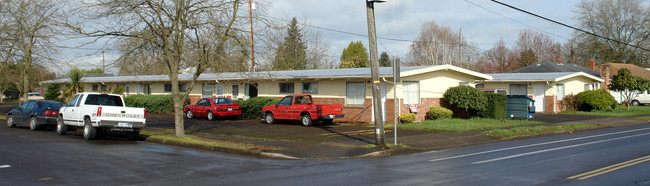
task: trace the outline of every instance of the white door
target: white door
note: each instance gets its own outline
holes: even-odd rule
[[[544,112],[545,108],[544,109],[545,104],[544,103],[545,97],[546,85],[544,84],[535,84],[534,87],[534,94],[533,101],[534,99],[535,112]]]

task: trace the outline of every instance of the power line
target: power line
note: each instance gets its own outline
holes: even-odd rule
[[[648,49],[638,46],[630,44],[620,41],[603,36],[574,27],[554,20],[541,16],[525,10],[494,0],[491,0],[491,1],[502,5],[521,12],[531,15],[550,22],[561,25],[562,26],[570,28],[574,30],[578,31],[591,35],[604,39],[628,46],[643,50],[648,51],[650,52],[650,49]]]

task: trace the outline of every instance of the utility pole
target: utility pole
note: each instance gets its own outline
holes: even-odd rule
[[[254,52],[254,48],[253,31],[253,27],[252,14],[253,8],[252,4],[252,0],[249,0],[249,19],[250,37],[250,45],[251,53],[250,51],[251,63],[251,72],[255,72],[255,67]]]
[[[379,147],[386,147],[385,140],[384,125],[383,121],[381,104],[382,105],[380,93],[380,86],[378,57],[377,46],[377,41],[375,28],[374,11],[374,2],[380,3],[386,1],[372,0],[366,0],[368,32],[369,38],[370,56],[371,76],[372,98],[375,127],[375,144]]]
[[[463,43],[462,34],[462,27],[460,28],[459,41],[459,56],[460,62],[459,60],[459,65],[462,64],[463,64],[463,56],[462,47]],[[469,65],[468,66],[469,68]]]
[[[105,73],[105,51],[102,51],[102,72]]]

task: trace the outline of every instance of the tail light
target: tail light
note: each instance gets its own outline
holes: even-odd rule
[[[44,114],[46,116],[56,116],[58,115],[58,111],[56,111],[46,110]]]
[[[145,120],[147,116],[147,113],[145,109],[144,111],[144,116]]]
[[[102,108],[103,107],[98,107],[97,112],[97,116],[101,116]]]

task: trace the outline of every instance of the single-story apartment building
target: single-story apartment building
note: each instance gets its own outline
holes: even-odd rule
[[[650,73],[647,69],[633,64],[617,63],[606,63],[599,65],[598,69],[600,69],[601,75],[605,81],[601,85],[602,89],[607,89],[607,85],[611,84],[611,80],[613,76],[618,74],[618,70],[624,68],[629,69],[632,75],[642,77],[650,80]],[[623,93],[609,90],[610,93],[615,99],[618,103],[622,103],[624,99]],[[646,94],[642,96],[650,96],[650,91],[646,91],[639,94]]]
[[[216,96],[228,97],[232,99],[247,99],[253,97],[264,97],[279,98],[292,94],[312,94],[317,104],[343,104],[344,118],[335,120],[339,122],[358,122],[369,123],[373,121],[372,103],[371,76],[370,68],[351,68],[349,69],[327,69],[279,71],[215,73],[204,73],[199,76],[189,95],[191,103],[196,103],[200,98]],[[460,85],[475,86],[475,82],[480,82],[493,79],[489,75],[450,65],[435,65],[431,66],[409,66],[400,68],[400,81],[396,86],[392,84],[393,80],[392,67],[380,67],[379,72],[382,105],[385,121],[392,124],[394,120],[394,91],[397,91],[398,103],[398,114],[411,112],[410,106],[417,107],[416,120],[420,121],[424,120],[429,107],[442,105],[442,96],[448,88]],[[140,75],[136,76],[86,77],[81,79],[85,91],[96,92],[110,92],[118,87],[125,87],[124,96],[140,94],[154,95],[171,94],[171,84],[167,75]],[[192,77],[192,74],[179,74],[181,92],[188,90],[188,84]],[[64,85],[70,83],[70,78],[65,78],[40,82],[44,85],[53,84]]]

